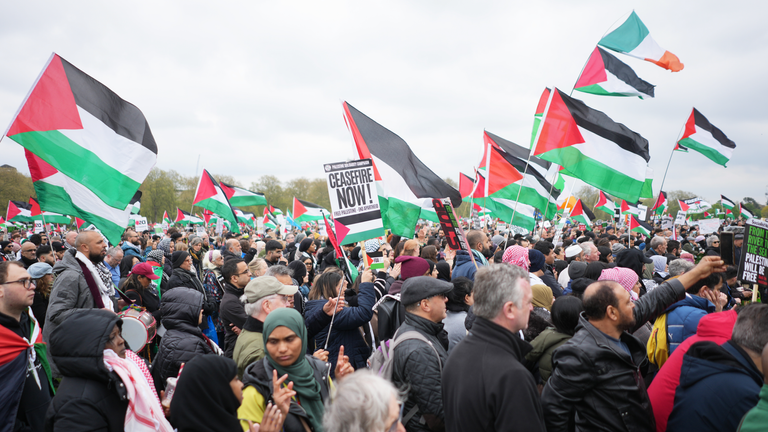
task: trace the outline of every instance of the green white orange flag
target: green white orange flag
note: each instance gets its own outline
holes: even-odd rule
[[[684,66],[677,56],[659,46],[651,36],[649,30],[634,11],[633,11],[624,23],[601,39],[597,44],[617,52],[623,53],[655,64],[670,71],[675,72],[682,70]]]
[[[629,214],[629,230],[632,232],[640,233],[646,236],[650,236],[650,231],[639,222],[635,215]]]
[[[198,183],[193,204],[194,206],[198,206],[209,210],[231,223],[232,231],[236,233],[239,232],[238,221],[235,212],[221,187],[208,172],[205,168]]]
[[[591,230],[591,220],[587,214],[584,210],[581,199],[577,199],[577,201],[574,206],[571,212],[570,216],[571,220],[577,223],[586,225],[586,229]]]
[[[138,108],[122,99],[109,89],[57,55],[53,54],[6,132],[6,136],[24,147],[33,183],[41,208],[46,211],[76,216],[94,225],[114,244],[118,244],[129,217],[131,199],[156,162],[157,146],[144,116]]]
[[[631,67],[624,63],[614,56],[599,47],[595,47],[573,90],[597,95],[610,96],[636,96],[641,99],[654,97],[654,90],[655,86],[639,78]]]
[[[292,211],[294,221],[298,222],[302,222],[318,220],[322,220],[325,215],[330,215],[331,213],[327,210],[316,204],[306,201],[294,197]]]
[[[682,137],[677,143],[675,150],[687,151],[689,149],[697,151],[718,164],[725,166],[731,157],[736,145],[718,128],[713,125],[694,107],[685,125],[685,129]]]
[[[221,189],[223,190],[232,206],[238,207],[255,206],[266,205],[267,201],[264,194],[260,192],[255,192],[236,186],[227,184],[223,182],[220,182]]]
[[[647,164],[650,159],[648,141],[623,125],[615,122],[602,112],[590,108],[581,101],[571,98],[558,89],[554,89],[546,108],[533,155],[562,166],[567,173],[594,187],[610,194],[615,197],[634,202],[638,201],[644,189],[647,178]]]

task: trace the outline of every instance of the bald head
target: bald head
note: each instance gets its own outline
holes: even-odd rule
[[[36,250],[36,245],[30,241],[26,241],[28,242],[24,242],[21,246],[21,252],[23,253]]]
[[[78,233],[74,231],[71,231],[67,233],[66,238],[66,242],[71,246],[75,247],[76,241],[76,239],[78,235]]]
[[[583,296],[583,300],[585,315],[589,320],[599,320],[605,317],[608,306],[618,307],[619,299],[619,291],[625,291],[619,283],[612,281],[599,281],[589,285],[585,291]]]
[[[98,264],[103,260],[107,253],[107,245],[101,234],[95,231],[83,231],[76,236],[75,246],[77,251],[82,253],[91,260],[94,264]]]

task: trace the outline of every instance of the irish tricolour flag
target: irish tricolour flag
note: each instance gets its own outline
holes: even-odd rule
[[[599,95],[610,96],[636,96],[642,99],[654,96],[654,85],[640,79],[630,67],[606,51],[596,47],[584,68],[573,90]]]
[[[684,66],[677,56],[659,46],[651,36],[649,31],[634,11],[633,11],[624,23],[600,40],[598,44],[606,48],[638,58],[651,62],[659,66],[674,72],[682,70]]]
[[[32,179],[41,208],[46,211],[76,216],[94,225],[114,244],[118,244],[129,217],[131,199],[156,162],[157,146],[145,118],[139,109],[122,99],[109,89],[57,55],[53,54],[7,131],[7,136],[24,147]]]
[[[204,169],[198,184],[193,202],[194,205],[210,210],[231,223],[232,232],[239,232],[238,221],[234,210],[230,204],[225,193],[219,185],[213,178],[208,171]]]
[[[718,164],[725,166],[731,157],[736,145],[718,128],[713,125],[694,107],[691,114],[685,125],[685,130],[682,137],[677,143],[676,150],[680,150],[685,151],[689,149],[697,151]]]

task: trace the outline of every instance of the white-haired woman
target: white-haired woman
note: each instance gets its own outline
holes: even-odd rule
[[[219,316],[219,307],[223,293],[223,277],[220,270],[223,263],[223,257],[220,251],[212,249],[204,254],[203,259],[203,286],[208,297],[215,300],[216,304],[215,310],[211,316],[219,342],[224,340],[225,330],[224,326]]]
[[[335,393],[327,405],[323,419],[323,427],[325,431],[342,432],[406,432],[402,422],[402,413],[397,389],[388,381],[366,370],[361,370],[347,376],[337,384]]]

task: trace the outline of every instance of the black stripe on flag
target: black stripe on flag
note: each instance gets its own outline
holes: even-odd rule
[[[347,106],[356,126],[367,146],[370,153],[375,156],[394,170],[401,176],[412,192],[418,198],[450,198],[454,207],[458,207],[462,201],[459,191],[449,185],[438,176],[417,157],[403,139],[374,121],[348,103]]]
[[[531,166],[526,169],[526,162],[529,150],[522,147],[497,136],[486,131],[486,134],[504,150],[506,154],[501,153],[505,160],[514,166],[520,172],[525,173],[534,177],[546,191],[552,191],[552,196],[556,198],[560,195],[561,190],[552,187],[552,184],[538,170]],[[546,170],[551,166],[551,162],[545,161],[537,157],[531,156],[529,165],[535,164],[541,166]],[[507,151],[507,148],[508,148],[514,151]]]
[[[639,155],[648,162],[650,158],[648,141],[640,135],[621,124],[614,121],[601,111],[594,110],[581,101],[570,97],[558,89],[557,89],[562,99],[578,126],[583,128],[605,139],[614,143],[625,151]]]
[[[359,223],[364,222],[373,221],[371,220],[381,219],[381,213],[378,211],[369,211],[353,215],[334,218],[337,221],[346,226],[348,226]]]
[[[145,117],[137,107],[121,98],[111,90],[62,58],[60,58],[72,92],[77,105],[101,121],[118,134],[145,147],[157,155],[157,146]]]
[[[654,85],[647,82],[638,77],[632,68],[611,54],[599,47],[597,47],[601,55],[605,69],[614,75],[620,80],[642,93],[649,95],[650,97],[654,97]]]
[[[736,146],[734,142],[728,138],[721,130],[713,125],[695,108],[693,108],[694,121],[696,126],[711,133],[714,138],[722,145],[729,148],[735,149]]]

